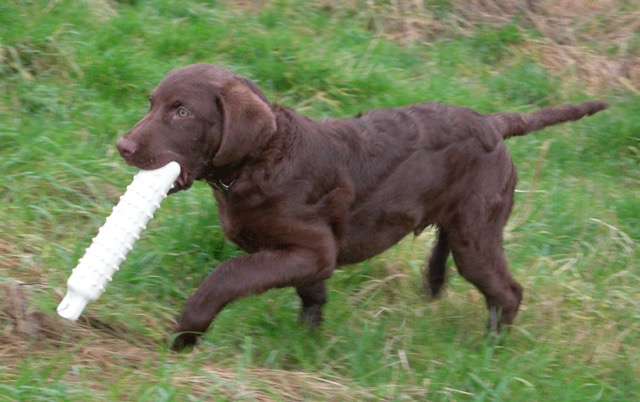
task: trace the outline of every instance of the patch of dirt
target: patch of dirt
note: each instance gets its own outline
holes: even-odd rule
[[[0,323],[2,330],[1,339],[6,342],[19,341],[19,342],[30,339],[41,339],[60,340],[62,328],[56,320],[45,314],[33,310],[28,307],[28,299],[21,284],[14,283],[0,285],[0,293],[3,297],[0,301]]]
[[[133,339],[126,327],[103,322],[97,317],[87,311],[78,322],[74,323],[62,319],[56,315],[42,312],[31,307],[30,301],[32,293],[36,291],[34,286],[30,284],[17,282],[0,283],[0,342],[5,345],[4,351],[6,355],[15,354],[17,358],[21,358],[23,349],[34,344],[48,345],[71,346],[75,345],[78,341],[99,335],[102,341],[115,340],[129,344],[149,344],[150,341],[143,339]],[[113,350],[122,350],[121,344]]]

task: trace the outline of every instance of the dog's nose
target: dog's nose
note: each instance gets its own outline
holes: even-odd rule
[[[136,151],[137,146],[135,142],[127,139],[122,138],[117,141],[116,146],[121,156],[127,161]]]

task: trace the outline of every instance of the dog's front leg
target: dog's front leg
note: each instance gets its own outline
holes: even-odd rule
[[[186,302],[182,316],[178,320],[177,333],[173,342],[173,350],[180,350],[196,343],[199,336],[205,332],[216,315],[228,304],[239,298],[264,292],[269,289],[290,286],[302,286],[329,278],[335,267],[335,250],[332,254],[325,249],[321,250],[297,249],[263,251],[228,260],[222,263],[209,275],[198,289]]]

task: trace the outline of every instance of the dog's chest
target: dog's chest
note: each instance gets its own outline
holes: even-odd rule
[[[225,235],[229,240],[247,252],[254,252],[260,250],[276,248],[282,241],[286,226],[286,220],[274,205],[266,201],[258,202],[244,198],[236,198],[225,195],[220,196],[216,194],[216,198],[218,202],[218,217]]]

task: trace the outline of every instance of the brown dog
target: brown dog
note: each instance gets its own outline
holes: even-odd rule
[[[429,103],[372,111],[355,118],[316,121],[300,116],[291,110],[269,103],[258,87],[250,81],[218,66],[196,64],[172,72],[152,91],[150,112],[116,143],[120,153],[128,164],[150,170],[176,160],[182,169],[173,191],[188,189],[195,180],[205,180],[213,189],[225,235],[249,254],[222,262],[186,302],[173,345],[176,350],[195,343],[223,307],[239,298],[281,287],[294,286],[302,301],[301,319],[315,327],[322,321],[322,309],[327,299],[325,283],[337,266],[363,261],[389,248],[410,232],[417,234],[431,224],[439,227],[438,238],[426,270],[429,294],[437,296],[445,280],[445,263],[451,251],[459,273],[485,295],[492,331],[513,322],[522,298],[522,289],[509,272],[502,248],[503,230],[513,204],[516,172],[503,140],[595,113],[608,107],[602,101],[545,108],[529,114],[481,114],[466,108]]]

